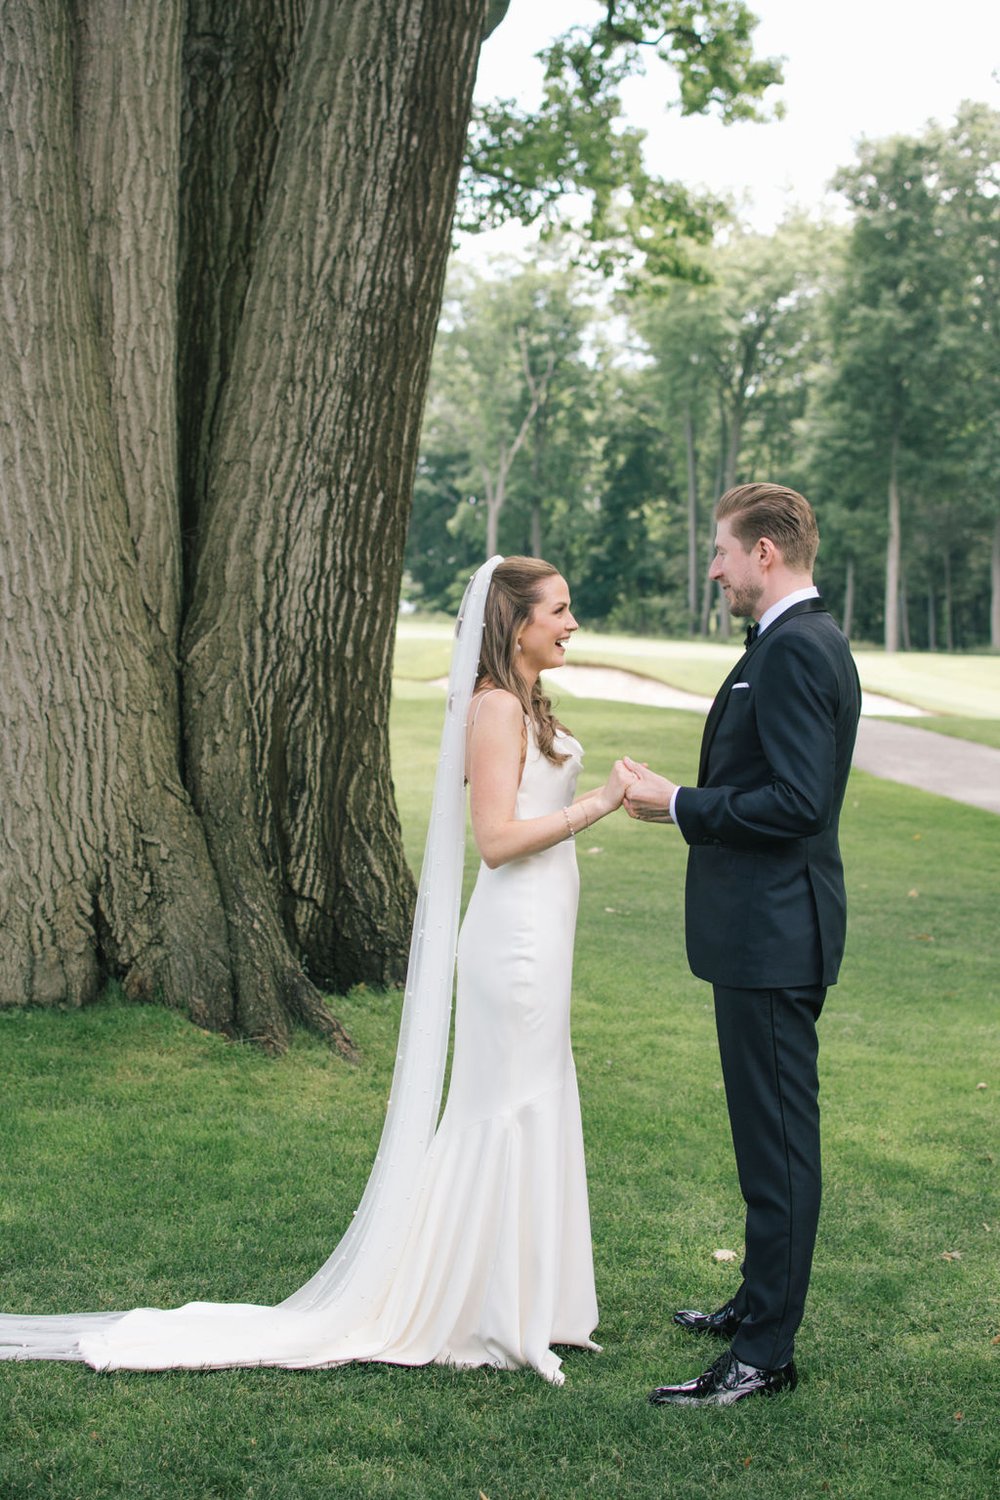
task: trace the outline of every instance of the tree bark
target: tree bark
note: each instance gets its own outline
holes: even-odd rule
[[[543,550],[542,543],[542,526],[541,503],[537,499],[532,504],[530,524],[530,541],[531,555],[536,558],[541,558]]]
[[[709,637],[713,599],[722,599],[721,592],[709,576],[709,572],[715,549],[715,521],[710,517],[707,536],[706,561],[703,579],[701,617],[701,635],[705,638]],[[720,398],[719,405],[719,444],[716,455],[715,474],[715,491],[719,498],[724,492],[724,484],[727,420],[724,402]]]
[[[905,569],[901,568],[900,573],[899,609],[900,631],[900,640],[903,650],[908,651],[912,650],[912,641],[910,625],[908,576]]]
[[[735,486],[738,459],[742,438],[742,416],[743,412],[742,397],[738,395],[733,398],[726,419],[720,426],[723,461],[719,494],[725,493]],[[726,641],[730,639],[732,623],[729,602],[723,591],[716,586],[718,605],[719,638]],[[710,557],[714,554],[714,540]]]
[[[72,45],[66,8],[57,0],[9,0],[3,9],[0,66],[0,274],[6,294],[0,307],[0,463],[3,473],[0,603],[4,619],[0,665],[0,775],[5,792],[0,811],[0,1004],[80,1005],[94,996],[109,973],[120,977],[128,994],[185,1008],[198,1023],[226,1030],[232,1021],[225,923],[204,839],[177,771],[175,726],[164,705],[162,622],[150,568],[136,561],[122,463],[144,432],[118,421],[112,378],[124,377],[115,303],[122,264],[114,245],[100,328],[92,291],[94,235],[85,235],[79,183],[90,220],[100,194],[76,163],[74,147]],[[150,172],[168,137],[145,137],[139,111],[133,114],[135,160]],[[136,377],[143,383],[165,347],[154,328],[136,359]],[[141,288],[150,272],[139,239],[131,271]],[[147,189],[138,184],[133,202],[149,212]],[[154,483],[162,489],[165,471],[153,463]],[[84,107],[80,138],[90,156]],[[151,521],[149,560],[160,532]]]
[[[898,433],[893,431],[890,441],[888,491],[887,542],[886,548],[884,645],[887,652],[893,653],[899,650],[901,536],[900,503],[898,484]]]
[[[723,483],[723,493],[735,486],[739,455],[742,443],[742,405],[734,403],[730,414],[729,437],[726,453]]]
[[[855,598],[855,563],[853,557],[848,557],[846,566],[844,603],[842,625],[842,630],[845,636],[850,637],[852,633]]]
[[[533,557],[541,559],[543,555],[542,500],[545,465],[543,459],[547,449],[548,404],[542,401],[535,414],[531,459],[533,492],[530,513],[530,552]]]
[[[509,444],[499,443],[496,478],[483,464],[482,468],[487,502],[487,524],[486,557],[494,556],[498,550],[499,520],[506,498],[506,484],[513,462],[524,443],[537,413],[544,401],[555,364],[554,354],[549,353],[544,373],[536,376],[531,370],[525,328],[520,326],[517,331],[522,368],[529,397],[529,403],[515,436]]]
[[[400,982],[406,970],[413,884],[404,858],[389,769],[388,734],[390,667],[406,525],[429,362],[440,304],[454,200],[486,7],[485,0],[426,0],[402,8],[392,0],[371,0],[363,6],[311,7],[300,46],[215,441],[204,535],[185,640],[185,715],[190,783],[224,892],[242,1028],[280,1047],[291,1015],[327,1029],[329,1018],[305,975],[330,988]]]
[[[487,524],[486,541],[486,558],[496,555],[498,545],[499,519],[505,500],[507,465],[505,461],[505,451],[501,445],[496,478],[484,463],[481,470],[483,478],[486,503]]]
[[[4,474],[0,599],[5,613],[0,699],[6,725],[0,757],[8,795],[0,812],[0,992],[5,1003],[83,1003],[111,973],[133,994],[185,1006],[199,1022],[282,1047],[292,1018],[307,1021],[351,1049],[314,987],[397,982],[405,971],[412,893],[389,776],[387,735],[391,648],[417,442],[480,39],[506,7],[477,0],[329,6],[304,0],[192,0],[182,54],[181,1],[9,0],[0,18],[0,251],[6,296],[0,312],[0,453]],[[200,820],[181,781],[176,638],[185,603],[180,581],[176,432],[182,428],[192,601],[185,632],[184,771]],[[183,268],[178,272],[178,181],[183,182]],[[186,337],[178,357],[177,283]]]
[[[709,577],[709,570],[715,549],[714,534],[710,534],[708,540],[703,578],[701,609],[700,634],[707,639],[710,633],[711,614],[713,599],[718,593],[718,588],[714,581]]]
[[[698,534],[697,473],[694,422],[689,404],[684,411],[684,426],[687,484],[687,553],[689,629],[692,635],[698,630]]]
[[[73,68],[77,158],[90,287],[108,384],[115,448],[144,603],[158,665],[167,718],[176,726],[180,579],[180,541],[177,505],[175,376],[180,66],[183,6],[178,0],[76,0]]]
[[[294,57],[301,37],[307,0],[190,0],[184,47],[178,301],[180,331],[178,376],[181,515],[189,566],[196,560],[198,530],[203,523],[210,463],[222,393],[229,375],[269,187]]]

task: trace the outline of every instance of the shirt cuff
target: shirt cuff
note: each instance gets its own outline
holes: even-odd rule
[[[675,789],[671,797],[669,809],[669,813],[671,820],[675,825],[679,826],[676,814],[676,805],[679,792],[681,789],[678,785]]]

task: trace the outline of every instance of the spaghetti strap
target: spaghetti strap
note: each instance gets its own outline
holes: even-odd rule
[[[498,687],[492,687],[478,694],[474,694],[470,704],[471,713],[468,719],[465,736],[466,754],[465,766],[466,768],[465,781],[468,785],[468,764],[471,742],[482,701],[492,693],[499,691],[509,691]],[[522,767],[523,765],[523,748],[522,750]],[[527,716],[524,723],[528,724]]]
[[[467,734],[470,735],[475,726],[476,720],[483,700],[492,693],[503,690],[495,687],[487,689],[479,694],[475,695],[473,700],[475,707],[468,724]]]

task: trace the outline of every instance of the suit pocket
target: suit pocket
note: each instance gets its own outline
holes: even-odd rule
[[[717,727],[710,754],[710,762],[714,770],[722,772],[725,779],[745,764],[748,748],[759,749],[755,715],[755,698],[750,684],[734,684],[727,696],[724,708]]]

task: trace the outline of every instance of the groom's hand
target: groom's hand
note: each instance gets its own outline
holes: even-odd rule
[[[657,822],[670,822],[670,803],[677,784],[626,757],[623,762],[634,778],[626,789],[624,805],[629,816],[642,821]]]

